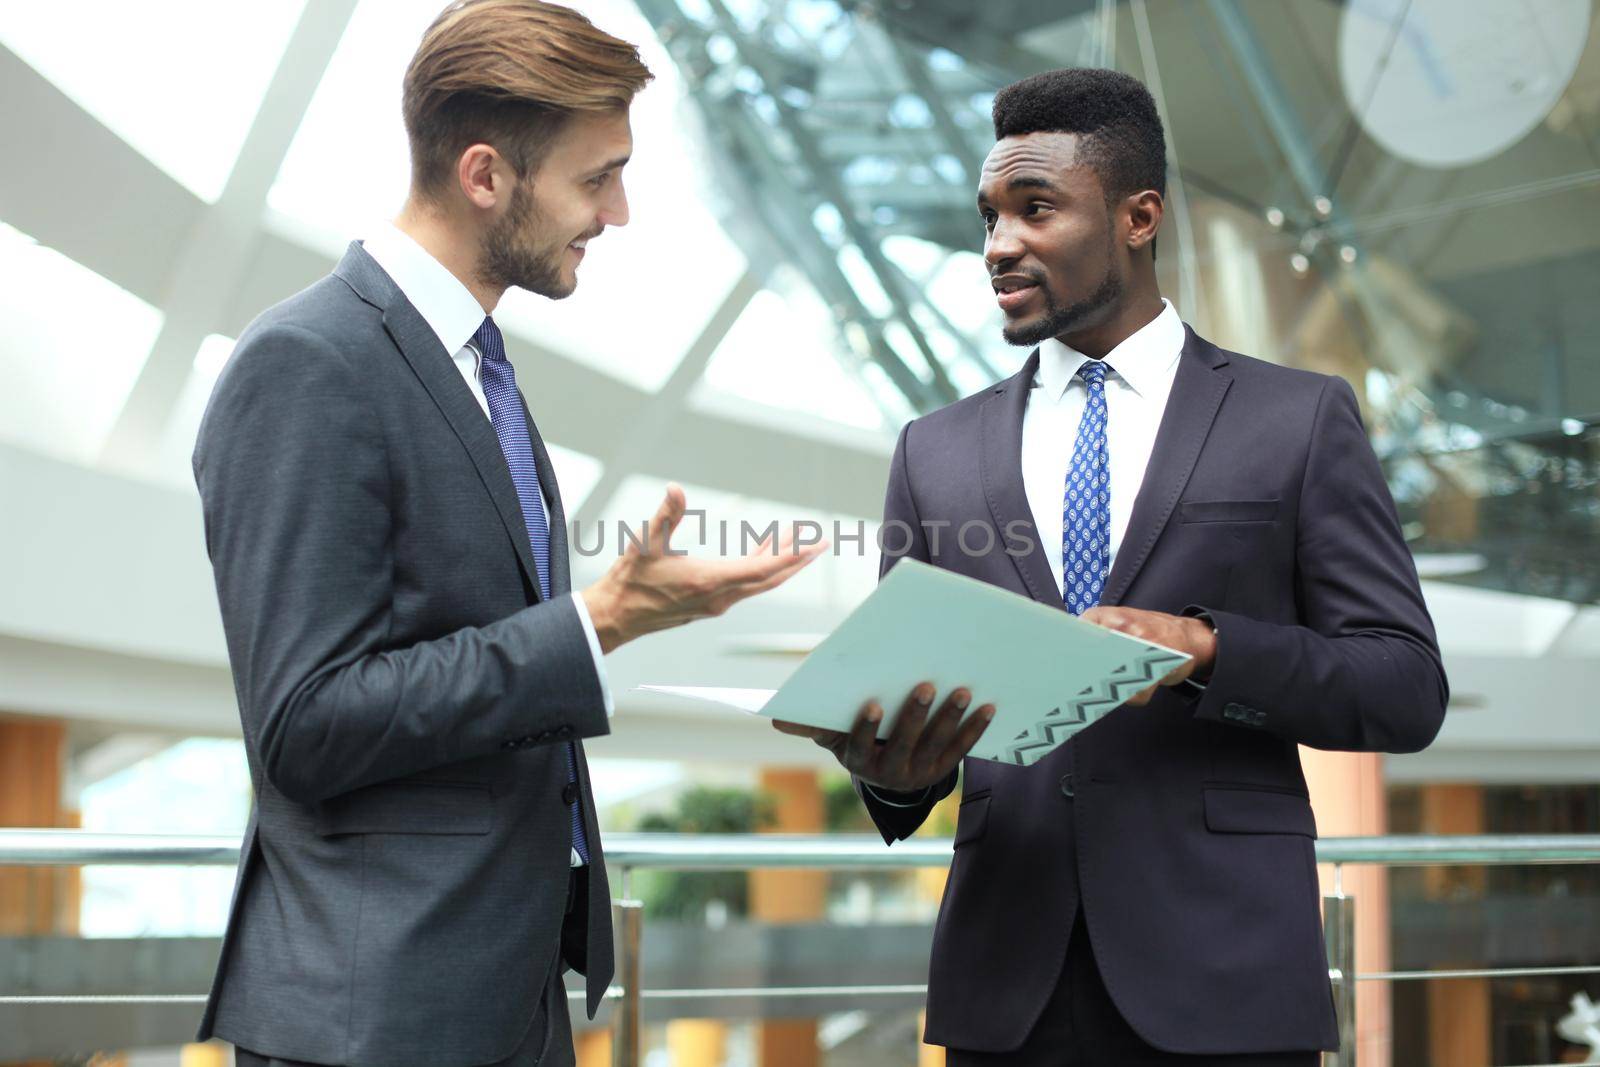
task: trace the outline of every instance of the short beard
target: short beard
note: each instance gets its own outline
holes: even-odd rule
[[[1044,277],[1038,278],[1039,287],[1043,293],[1046,303],[1043,315],[1035,322],[1004,326],[1002,330],[1004,341],[1016,346],[1033,347],[1048,339],[1072,332],[1097,321],[1106,309],[1113,307],[1122,299],[1124,288],[1121,277],[1112,269],[1113,249],[1108,245],[1106,274],[1097,287],[1088,297],[1064,307],[1060,306],[1046,287]]]
[[[478,275],[485,284],[501,289],[516,287],[553,300],[564,299],[574,291],[575,283],[565,283],[562,274],[562,257],[565,251],[565,243],[549,254],[528,246],[529,230],[537,232],[540,216],[527,182],[519,181],[513,190],[510,204],[504,216],[490,227],[482,239]]]

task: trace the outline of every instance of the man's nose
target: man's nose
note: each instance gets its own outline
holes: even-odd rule
[[[1003,221],[997,220],[993,228],[987,236],[984,249],[984,260],[993,271],[1023,256],[1024,249],[1014,230],[1006,225]]]
[[[612,194],[602,208],[598,220],[603,226],[625,226],[629,220],[629,209],[625,189],[620,176],[613,185]]]

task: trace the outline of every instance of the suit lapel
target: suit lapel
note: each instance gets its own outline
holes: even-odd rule
[[[539,584],[528,534],[511,476],[494,429],[430,326],[358,242],[352,244],[334,273],[345,280],[362,298],[382,310],[386,330],[469,454],[496,508],[535,596],[539,596]]]
[[[1034,528],[1033,515],[1028,503],[1021,467],[1022,426],[1028,397],[1039,363],[1039,352],[1035,350],[1018,373],[995,387],[980,407],[980,476],[985,496],[1001,542],[1006,544],[1005,532],[1013,522],[1024,522],[1030,530]],[[1036,539],[1031,551],[1024,555],[1007,553],[1016,567],[1027,594],[1042,603],[1065,610],[1058,579],[1042,542],[1047,533],[1035,530]]]
[[[1100,601],[1110,606],[1121,602],[1165,527],[1192,472],[1224,396],[1232,382],[1232,376],[1220,370],[1229,362],[1225,353],[1186,328],[1186,341],[1146,471]]]

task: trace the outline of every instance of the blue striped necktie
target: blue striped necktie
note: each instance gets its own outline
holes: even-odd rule
[[[481,357],[481,380],[492,423],[508,466],[524,518],[536,566],[542,597],[548,601],[552,597],[551,574],[550,533],[527,420],[516,384],[513,368],[506,356],[501,332],[491,318],[486,318],[472,339]],[[573,788],[571,805],[572,845],[583,863],[588,864],[589,856],[578,791]],[[569,785],[577,782],[575,746],[570,742],[565,746]]]
[[[1071,614],[1078,615],[1099,604],[1108,572],[1110,549],[1110,482],[1107,447],[1107,410],[1104,384],[1108,366],[1102,361],[1089,359],[1078,370],[1087,388],[1087,399],[1078,429],[1074,451],[1065,487],[1063,531],[1064,597]]]

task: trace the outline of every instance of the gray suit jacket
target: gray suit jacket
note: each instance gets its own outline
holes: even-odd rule
[[[538,432],[532,438],[550,513],[553,598],[542,602],[525,524],[495,432],[430,327],[359,244],[353,244],[333,274],[262,315],[245,330],[212,395],[193,458],[256,795],[219,969],[200,1031],[276,1057],[327,1063],[448,1067],[496,1061],[515,1050],[563,958],[587,974],[591,1016],[612,974],[608,886],[580,747],[578,786],[593,860],[586,902],[563,925],[571,856],[565,742],[608,732],[602,692],[570,591],[562,503]]]

